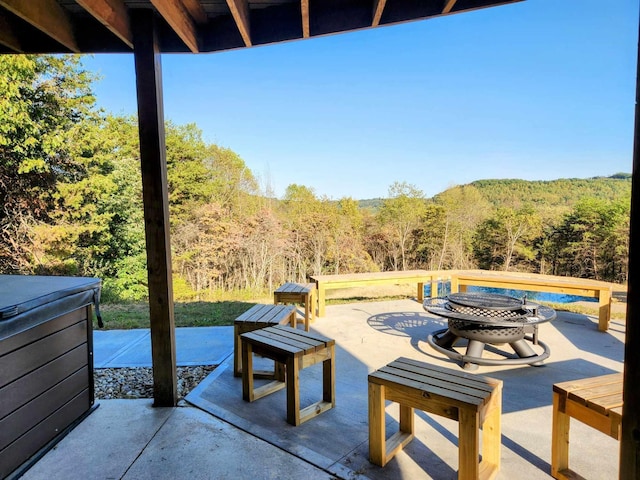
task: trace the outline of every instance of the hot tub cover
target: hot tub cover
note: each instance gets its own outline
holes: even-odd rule
[[[100,278],[48,276],[0,275],[0,325],[19,322],[25,327],[27,323],[31,326],[39,320],[44,321],[57,315],[73,310],[89,303],[93,303],[96,308],[96,314],[100,324],[99,303],[101,288],[101,282]]]

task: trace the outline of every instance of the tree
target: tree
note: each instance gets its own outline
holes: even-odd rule
[[[437,270],[442,268],[444,246],[447,239],[447,213],[443,206],[431,202],[427,204],[420,223],[420,228],[415,232],[416,236],[415,244],[416,246],[416,260],[419,265],[430,270]]]
[[[242,159],[232,150],[215,145],[207,145],[205,164],[208,169],[208,178],[212,185],[212,200],[220,204],[229,212],[247,211],[249,196],[255,197],[258,192],[258,183],[253,174]],[[253,214],[257,210],[258,204],[250,201]]]
[[[503,207],[498,208],[493,216],[484,221],[478,228],[474,236],[474,250],[476,258],[481,268],[492,269],[499,267],[506,271],[510,270],[513,264],[517,262],[532,262],[535,257],[534,242],[542,232],[542,221],[531,206],[524,206],[518,209]]]
[[[555,246],[554,251],[558,253],[555,261],[556,273],[580,277],[622,282],[626,280],[628,249],[628,236],[630,203],[627,198],[614,203],[594,198],[587,198],[577,204],[552,233],[552,240]]]
[[[466,269],[475,266],[473,255],[473,233],[478,225],[490,215],[490,205],[477,188],[467,185],[450,189],[434,197],[435,204],[443,208],[444,214],[444,225],[439,227],[442,236],[440,253],[436,269]]]
[[[389,198],[384,200],[377,217],[381,227],[388,230],[390,236],[389,249],[389,257],[391,261],[391,267],[395,270],[406,270],[408,262],[407,256],[409,251],[413,249],[413,231],[419,227],[421,218],[426,208],[425,204],[424,193],[416,187],[405,182],[396,182],[389,187]]]
[[[336,274],[342,273],[375,271],[376,267],[365,248],[363,239],[364,225],[363,211],[358,206],[358,202],[351,198],[347,197],[341,199],[335,204],[328,204],[327,208],[333,220],[330,224],[331,228],[330,232],[331,236],[327,260],[329,271]]]
[[[0,269],[4,272],[19,272],[32,271],[41,260],[34,246],[33,229],[38,223],[51,223],[51,210],[60,199],[60,184],[86,180],[89,173],[92,146],[86,151],[87,144],[83,139],[86,123],[98,122],[98,113],[95,109],[91,86],[92,76],[81,69],[79,57],[72,56],[0,55],[0,205]]]

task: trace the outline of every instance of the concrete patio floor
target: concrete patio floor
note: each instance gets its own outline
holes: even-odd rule
[[[180,478],[215,479],[238,478],[269,479],[307,478],[382,479],[448,479],[457,477],[457,423],[416,411],[416,438],[383,469],[368,462],[367,374],[401,355],[454,369],[460,366],[431,349],[426,342],[427,334],[446,326],[442,319],[427,314],[419,303],[408,300],[328,306],[326,316],[312,323],[312,330],[336,340],[336,407],[296,428],[286,423],[284,389],[250,404],[242,400],[240,379],[232,377],[232,357],[216,354],[216,358],[225,357],[220,366],[175,409],[153,409],[150,400],[99,400],[100,406],[22,476],[26,479],[169,479]],[[623,365],[624,322],[614,320],[608,333],[598,332],[596,317],[560,312],[557,319],[540,327],[540,338],[551,347],[551,355],[543,367],[521,366],[481,366],[475,373],[501,379],[504,383],[503,399],[501,468],[497,479],[550,479],[551,407],[553,383],[622,371]],[[570,467],[590,480],[617,478],[619,442],[572,420]],[[301,371],[301,403],[314,401],[319,395],[321,367],[317,365]],[[232,344],[232,330],[223,327],[211,333],[221,336],[220,345]],[[397,404],[387,407],[389,429],[397,425]],[[126,361],[126,356],[118,355],[118,362]]]

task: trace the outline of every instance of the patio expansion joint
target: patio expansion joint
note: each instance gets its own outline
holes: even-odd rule
[[[131,462],[120,477],[121,479],[126,477],[126,476],[133,466],[143,454],[161,430],[175,413],[175,408],[173,408],[171,412],[158,426],[149,439],[140,450],[136,456]]]
[[[201,392],[228,368],[226,364],[218,367],[185,398],[188,403],[220,420],[241,430],[248,434],[277,448],[339,479],[348,479],[369,480],[367,477],[340,463],[342,458],[335,461],[303,446],[298,445],[293,450],[291,446],[284,445],[275,440],[265,431],[256,430],[256,426],[250,422],[214,404],[200,396]]]

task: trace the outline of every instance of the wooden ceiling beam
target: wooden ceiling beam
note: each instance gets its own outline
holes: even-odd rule
[[[23,53],[21,45],[18,39],[15,35],[12,27],[8,19],[0,11],[0,44],[17,53]]]
[[[457,1],[458,0],[445,0],[443,9],[442,13],[445,14],[447,14],[451,12]]]
[[[248,0],[227,0],[227,3],[244,42],[247,47],[252,46],[250,31],[249,7]]]
[[[386,0],[375,0],[374,2],[373,15],[372,26],[374,27],[379,26],[382,15],[383,12],[386,4]]]
[[[133,49],[133,38],[130,26],[130,22],[127,8],[121,0],[76,0],[78,4],[86,10],[129,47]]]
[[[196,23],[201,24],[205,24],[208,19],[207,15],[201,4],[199,0],[183,0],[183,4],[189,13]]]
[[[197,36],[197,31],[194,22],[183,3],[179,0],[151,0],[151,2],[160,14],[189,49],[193,53],[197,53],[199,50]]]
[[[309,8],[309,0],[301,0],[301,6],[302,26],[303,38],[310,38],[310,31]]]
[[[79,53],[80,49],[77,44],[70,19],[64,9],[54,0],[0,0],[0,6],[2,6],[61,44],[72,52]]]

